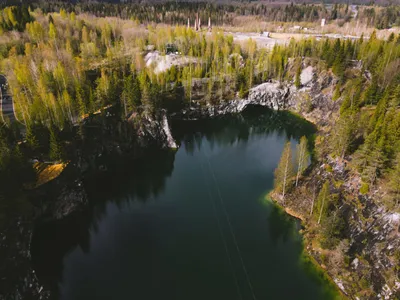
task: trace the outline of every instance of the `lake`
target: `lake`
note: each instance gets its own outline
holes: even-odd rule
[[[291,114],[253,107],[238,115],[203,121],[172,121],[172,133],[181,146],[177,152],[151,150],[139,160],[109,158],[111,162],[108,171],[90,177],[84,181],[90,205],[88,210],[61,221],[43,223],[36,226],[32,244],[32,257],[39,279],[62,299],[174,299],[178,300],[265,299],[334,299],[336,292],[319,278],[318,272],[305,268],[301,258],[303,249],[299,223],[265,198],[273,186],[273,175],[286,141],[291,140],[293,149],[302,135],[312,136],[314,129],[312,125]]]

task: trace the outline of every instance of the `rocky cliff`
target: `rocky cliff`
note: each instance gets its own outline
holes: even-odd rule
[[[151,145],[155,145],[161,148],[177,149],[178,147],[171,133],[166,111],[164,109],[155,117],[145,113],[141,116],[138,122],[134,119],[138,118],[139,115],[133,114],[128,118],[128,122],[132,124],[135,128],[139,143],[141,147],[147,147]]]
[[[44,288],[39,281],[32,267],[31,262],[30,244],[34,228],[34,223],[41,219],[61,219],[79,210],[85,209],[87,202],[86,194],[83,188],[81,181],[75,180],[71,182],[63,177],[68,175],[68,170],[65,174],[43,187],[35,190],[29,194],[29,203],[33,204],[27,207],[23,216],[8,216],[8,224],[2,227],[0,234],[0,252],[1,256],[0,263],[2,277],[0,283],[0,300],[51,299],[51,293]]]
[[[228,114],[240,113],[250,105],[263,106],[275,110],[288,110],[298,113],[315,123],[321,124],[325,124],[333,113],[338,111],[340,105],[340,101],[332,101],[332,95],[337,80],[330,72],[324,71],[317,76],[311,66],[304,69],[301,74],[301,79],[302,87],[297,89],[292,82],[281,82],[271,80],[256,86],[249,91],[248,97],[243,99],[237,98],[233,100],[225,101],[213,105],[209,104],[203,105],[199,102],[193,103],[190,108],[184,109],[179,112],[171,114],[171,117],[183,119],[194,120],[202,118],[208,118]]]

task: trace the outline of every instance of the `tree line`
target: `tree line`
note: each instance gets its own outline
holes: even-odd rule
[[[236,17],[247,16],[262,18],[262,21],[273,22],[319,22],[323,18],[330,21],[341,20],[345,22],[351,21],[353,13],[349,7],[349,3],[335,3],[328,9],[326,5],[317,3],[287,4],[271,4],[248,2],[237,2],[231,3],[219,2],[195,1],[191,2],[183,1],[148,2],[143,3],[131,2],[118,3],[85,1],[74,3],[67,1],[30,1],[29,6],[32,10],[40,9],[45,13],[59,12],[62,8],[70,13],[75,12],[76,14],[89,13],[99,17],[115,17],[135,20],[140,24],[161,23],[172,25],[185,25],[189,17],[192,21],[197,13],[206,27],[209,17],[215,26],[227,25],[232,26]],[[372,6],[359,6],[358,21],[374,27],[380,29],[389,28],[399,24],[399,8],[393,5],[388,7]]]

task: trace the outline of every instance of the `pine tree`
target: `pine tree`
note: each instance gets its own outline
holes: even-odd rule
[[[32,128],[30,124],[27,124],[26,129],[26,140],[27,144],[31,150],[35,151],[39,146],[39,144],[33,132]]]
[[[316,206],[316,210],[318,214],[318,223],[319,225],[321,221],[323,216],[326,215],[327,207],[330,195],[330,191],[329,182],[328,179],[324,184],[318,196]]]
[[[285,200],[285,196],[290,182],[290,178],[294,175],[293,166],[292,155],[291,144],[289,140],[285,145],[279,164],[275,171],[275,180],[274,182],[276,190],[282,193],[283,200]]]
[[[362,176],[369,180],[370,185],[373,185],[376,181],[379,176],[384,165],[384,154],[382,150],[377,147],[376,146],[374,150],[368,154],[367,164],[363,171]]]
[[[138,79],[138,76],[135,75],[133,81],[133,87],[132,96],[133,94],[132,105],[135,107],[137,107],[141,105],[142,103],[142,93],[140,87],[140,83]]]
[[[301,87],[301,77],[300,79],[301,71],[301,66],[299,66],[296,71],[295,80],[295,82],[294,82],[297,89],[300,89]]]
[[[10,157],[11,153],[8,145],[7,144],[5,137],[0,133],[0,171],[5,170],[10,160]]]
[[[130,75],[123,78],[123,89],[121,97],[121,99],[123,103],[124,111],[124,115],[127,116],[128,114],[128,110],[129,112],[132,108],[131,103],[132,105],[133,99],[132,93],[133,91],[133,80],[132,75]]]
[[[298,185],[298,181],[300,176],[304,171],[306,169],[309,162],[310,156],[307,147],[307,139],[304,135],[302,138],[301,136],[300,142],[297,146],[296,153],[296,162],[295,164],[297,168],[296,181],[296,188]]]
[[[51,128],[50,131],[50,151],[49,155],[51,160],[56,161],[60,161],[62,158],[62,149],[60,145],[57,137],[55,133],[53,128]]]
[[[331,139],[331,143],[330,143],[333,153],[343,158],[348,152],[350,146],[353,142],[355,137],[355,130],[358,118],[358,115],[350,111],[350,112],[342,114],[336,123],[333,132]]]
[[[371,84],[368,87],[365,92],[364,99],[364,103],[370,105],[375,104],[377,103],[378,89],[377,77],[373,75]]]
[[[342,84],[344,83],[345,79],[345,67],[346,69],[345,61],[345,57],[344,53],[343,46],[340,46],[339,51],[339,52],[335,54],[335,59],[333,63],[332,70],[335,75],[339,78],[339,82]]]
[[[390,173],[389,172],[389,177],[390,181],[389,184],[390,189],[393,194],[396,209],[398,206],[399,208],[400,200],[400,153],[398,153],[394,163],[394,167]]]

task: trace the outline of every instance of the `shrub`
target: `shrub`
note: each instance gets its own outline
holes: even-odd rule
[[[327,164],[325,168],[327,172],[332,173],[333,171],[333,169],[331,165]]]
[[[360,190],[360,193],[363,195],[367,194],[369,191],[369,184],[367,183],[362,183]]]

